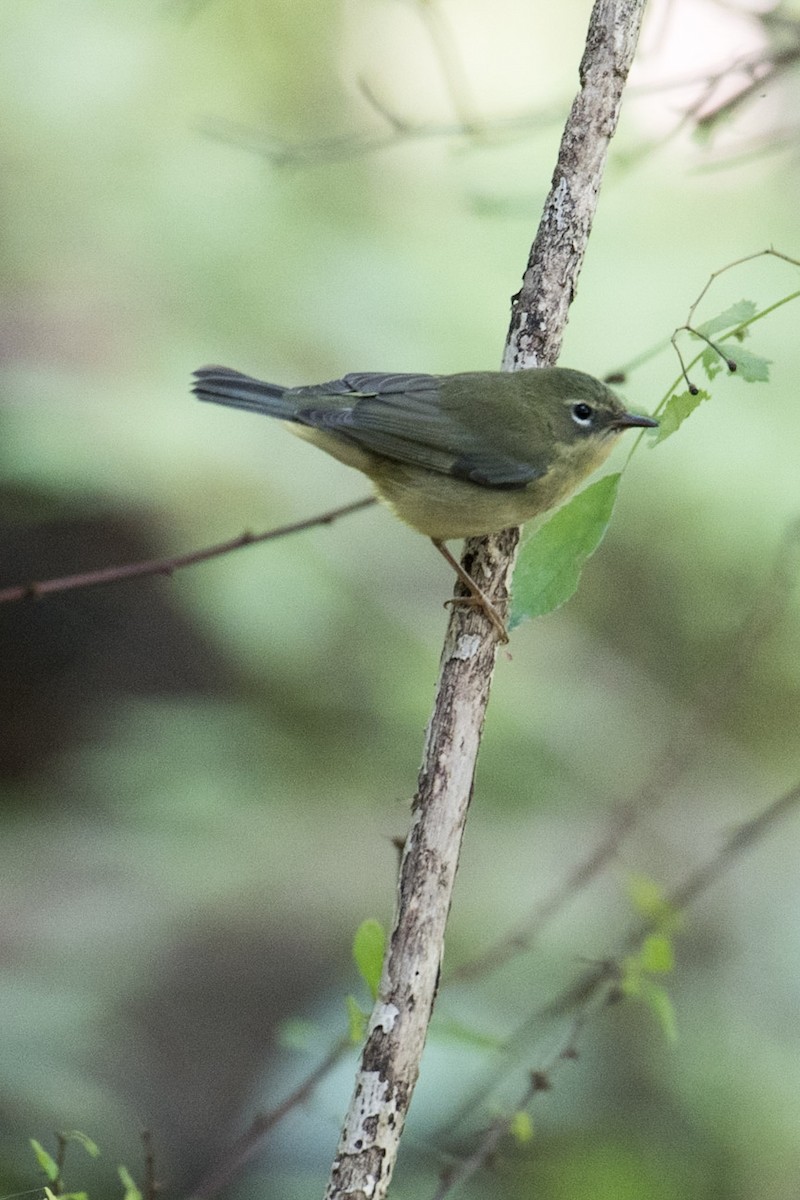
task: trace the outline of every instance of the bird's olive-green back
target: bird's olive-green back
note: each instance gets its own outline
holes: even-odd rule
[[[583,373],[560,368],[545,368],[515,372],[472,372],[448,376],[353,374],[329,383],[287,390],[282,399],[294,410],[290,419],[353,444],[374,455],[459,478],[487,487],[521,488],[546,473],[560,447],[608,433],[624,407],[601,382]],[[574,420],[573,405],[582,402],[591,406],[592,420],[582,425]]]

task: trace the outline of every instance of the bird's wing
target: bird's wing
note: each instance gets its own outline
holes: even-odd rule
[[[542,473],[542,469],[508,454],[487,448],[482,437],[459,421],[451,408],[443,409],[441,402],[441,378],[429,375],[384,374],[349,374],[341,380],[309,388],[297,389],[294,395],[298,403],[292,418],[303,424],[336,434],[379,456],[469,481],[484,487],[522,488]]]

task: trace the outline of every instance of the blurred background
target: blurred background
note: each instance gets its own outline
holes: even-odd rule
[[[521,0],[206,0],[5,0],[0,11],[0,290],[0,587],[184,550],[320,513],[368,493],[363,479],[268,422],[194,402],[188,392],[191,370],[215,361],[291,385],[357,370],[446,372],[496,367],[575,87],[590,3],[531,5]],[[198,1195],[235,1135],[305,1078],[346,1030],[345,995],[369,1002],[349,956],[353,932],[366,916],[390,921],[397,861],[431,701],[452,578],[429,544],[376,507],[336,523],[163,578],[77,592],[0,608],[0,1195],[37,1184],[28,1139],[78,1127],[101,1144],[99,1161],[71,1149],[65,1182],[96,1197],[119,1195],[118,1161],[142,1179],[141,1128],[150,1129],[165,1197]],[[518,928],[539,934],[529,950],[472,979],[445,981],[393,1188],[395,1197],[425,1197],[492,1116],[516,1105],[528,1069],[545,1066],[569,1033],[569,1018],[533,1016],[593,963],[618,953],[636,916],[628,891],[632,876],[672,889],[800,777],[800,623],[788,533],[800,517],[797,305],[788,304],[754,327],[750,347],[772,360],[770,385],[719,375],[710,401],[666,444],[634,455],[610,532],[567,607],[519,629],[499,663],[446,950],[450,973]],[[648,1008],[629,1002],[595,1014],[581,1033],[579,1052],[534,1104],[532,1142],[504,1141],[491,1167],[461,1191],[466,1196],[796,1198],[800,1163],[798,817],[789,815],[716,879],[685,915],[669,980],[680,1039],[671,1045]],[[651,5],[560,362],[603,376],[669,339],[714,270],[770,245],[798,258],[798,5],[661,1]],[[352,1085],[354,1049],[219,1193],[228,1200],[320,1195]],[[798,288],[798,269],[764,257],[718,278],[697,313],[701,321],[746,296],[765,308]],[[665,349],[631,372],[621,391],[633,408],[652,411],[677,378],[675,354]],[[613,853],[582,889],[567,880],[611,835]],[[545,927],[529,916],[561,888],[566,895]],[[496,1045],[525,1026],[509,1064]],[[634,814],[615,838],[621,805]]]

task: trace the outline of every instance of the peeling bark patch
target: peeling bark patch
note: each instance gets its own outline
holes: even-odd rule
[[[371,1033],[379,1029],[386,1033],[391,1033],[400,1014],[400,1011],[396,1005],[392,1003],[381,1004],[376,1006],[373,1012],[370,1024],[370,1031]]]
[[[388,1084],[377,1072],[363,1071],[360,1075],[355,1097],[355,1103],[348,1115],[347,1125],[343,1131],[342,1147],[346,1153],[355,1154],[374,1141],[377,1126],[383,1107],[388,1102]]]
[[[452,658],[467,661],[475,656],[482,644],[482,640],[480,636],[476,634],[462,634],[458,639],[455,647],[452,653]]]
[[[563,176],[556,187],[552,200],[554,221],[558,230],[562,230],[569,224],[572,208],[569,202],[569,184]]]

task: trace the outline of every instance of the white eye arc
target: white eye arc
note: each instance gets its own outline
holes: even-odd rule
[[[580,427],[584,429],[591,428],[595,412],[594,408],[586,402],[577,402],[572,405],[571,412],[573,421]]]

